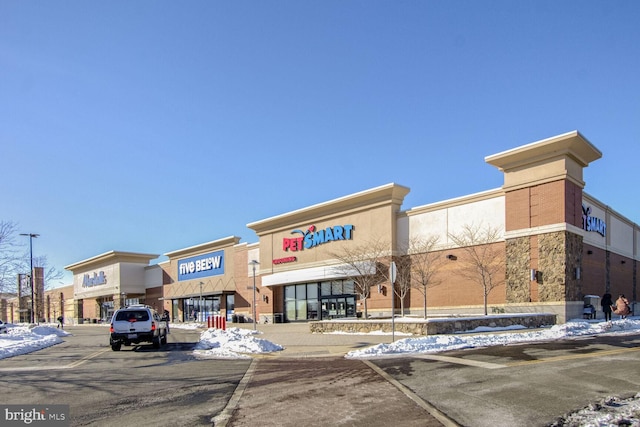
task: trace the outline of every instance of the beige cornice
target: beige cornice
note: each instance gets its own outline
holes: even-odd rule
[[[445,209],[477,202],[505,196],[504,190],[502,188],[498,188],[465,196],[446,200],[434,203],[416,207],[398,214],[400,215],[411,216]]]
[[[247,227],[253,230],[259,235],[295,224],[303,223],[309,221],[316,221],[321,219],[338,213],[343,214],[377,206],[394,205],[399,209],[403,202],[404,198],[411,190],[407,187],[392,183],[382,186],[326,202],[259,221],[247,224]]]
[[[230,236],[224,238],[189,247],[165,253],[164,255],[172,259],[180,257],[186,255],[196,254],[212,250],[217,250],[233,246],[238,244],[241,238],[236,236]]]
[[[114,251],[110,251],[64,267],[65,269],[73,272],[80,269],[85,269],[92,266],[99,265],[103,265],[110,262],[112,264],[122,262],[138,263],[143,264],[148,264],[150,260],[157,258],[161,255],[156,254],[136,253],[132,252]]]
[[[577,130],[522,146],[493,155],[485,157],[485,161],[503,171],[505,176],[503,189],[512,190],[564,179],[571,181],[583,188],[583,168],[588,166],[592,162],[602,157],[602,153],[582,135]]]

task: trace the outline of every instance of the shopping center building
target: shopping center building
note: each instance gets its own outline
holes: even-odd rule
[[[366,306],[367,317],[388,317],[393,312],[422,317],[426,301],[419,287],[409,288],[402,301],[391,298],[389,275],[391,260],[396,266],[396,278],[419,282],[416,271],[408,270],[424,262],[426,251],[435,272],[426,290],[427,316],[483,314],[487,306],[490,313],[554,313],[559,322],[582,316],[585,296],[624,293],[634,303],[637,298],[637,267],[640,227],[605,203],[585,192],[584,169],[594,163],[591,173],[597,176],[597,162],[603,154],[576,130],[486,157],[485,161],[504,173],[503,187],[404,210],[402,204],[410,188],[392,183],[247,224],[257,237],[253,243],[243,243],[235,235],[164,253],[165,260],[152,264],[160,255],[112,251],[65,267],[74,274],[72,303],[67,296],[65,310],[77,322],[107,320],[115,308],[127,303],[145,303],[170,312],[174,321],[205,320],[208,316],[220,314],[234,321],[287,322],[363,317],[365,306],[359,284],[370,283]],[[468,270],[474,252],[492,253],[498,268],[491,272],[491,289],[484,298],[483,288]],[[475,229],[475,236],[492,237],[484,240],[467,240]],[[377,280],[373,282],[363,279],[373,274]],[[415,242],[432,242],[428,247]]]

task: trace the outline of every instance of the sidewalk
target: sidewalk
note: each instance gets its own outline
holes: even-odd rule
[[[361,335],[351,334],[315,334],[310,332],[309,323],[284,323],[282,324],[257,324],[256,328],[260,333],[257,337],[282,346],[284,350],[280,352],[257,355],[262,358],[285,357],[305,358],[310,357],[327,357],[334,356],[341,357],[353,350],[378,344],[392,342],[392,335],[385,335],[365,334]],[[253,329],[253,324],[227,324],[227,327],[238,327],[246,329]],[[395,334],[395,340],[402,339],[408,336]]]

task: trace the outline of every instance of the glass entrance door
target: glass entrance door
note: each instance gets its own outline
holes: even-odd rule
[[[337,297],[335,298],[323,298],[321,303],[322,311],[322,319],[329,319],[351,317],[355,317],[355,297]]]

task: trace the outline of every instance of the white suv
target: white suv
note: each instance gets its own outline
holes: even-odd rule
[[[133,305],[117,310],[114,314],[111,320],[110,335],[110,344],[113,351],[119,351],[123,344],[127,346],[144,342],[152,343],[154,348],[158,348],[167,342],[167,325],[153,308],[145,305]]]

